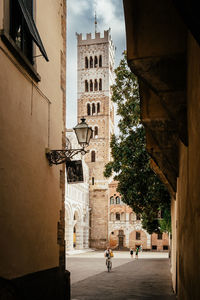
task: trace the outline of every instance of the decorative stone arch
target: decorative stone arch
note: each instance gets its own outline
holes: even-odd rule
[[[65,235],[66,247],[66,251],[68,251],[73,249],[73,213],[71,205],[69,203],[65,203]]]
[[[82,249],[83,247],[83,237],[82,220],[82,216],[80,208],[76,207],[73,214],[73,248],[78,249]]]

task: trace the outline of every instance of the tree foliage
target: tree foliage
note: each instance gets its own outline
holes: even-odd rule
[[[111,141],[111,151],[113,159],[114,160],[105,165],[104,176],[109,178],[113,173],[115,174],[114,179],[118,181],[118,191],[121,193],[123,201],[133,209],[133,211],[142,215],[142,220],[143,226],[149,233],[163,231],[169,231],[170,225],[170,221],[167,217],[166,222],[161,223],[157,218],[159,210],[165,211],[167,216],[170,216],[170,197],[166,187],[162,184],[160,180],[150,167],[150,157],[146,150],[145,131],[140,119],[140,103],[138,83],[136,76],[132,73],[128,67],[125,54],[124,56],[115,72],[116,78],[115,83],[112,87],[113,94],[112,101],[117,104],[117,113],[120,117],[120,120],[118,124],[119,130],[119,136],[113,135]]]

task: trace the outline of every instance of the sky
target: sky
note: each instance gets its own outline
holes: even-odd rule
[[[115,59],[115,67],[117,67],[122,57],[122,53],[126,48],[124,14],[122,0],[68,0],[67,3],[67,110],[67,115],[66,124],[67,128],[73,128],[77,123],[77,44],[76,33],[82,33],[84,38],[86,37],[86,33],[92,33],[94,36],[95,28],[94,22],[96,11],[97,25],[97,30],[103,37],[104,30],[111,28],[111,36],[115,46],[116,46]],[[117,126],[117,116],[116,118],[115,127]]]

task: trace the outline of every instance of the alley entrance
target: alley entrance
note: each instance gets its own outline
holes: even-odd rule
[[[169,262],[167,253],[157,253],[147,252],[139,253],[139,260],[131,259],[128,251],[119,251],[114,253],[112,273],[107,273],[103,252],[98,251],[69,256],[67,258],[67,268],[71,273],[71,300],[99,300],[103,299],[108,300],[135,300],[139,299],[150,300],[158,299],[162,300],[173,299],[175,300],[176,298],[172,290],[170,270]]]

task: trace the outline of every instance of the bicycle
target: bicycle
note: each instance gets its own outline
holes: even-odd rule
[[[111,258],[107,258],[107,266],[108,272],[110,272],[112,268],[112,265]]]

